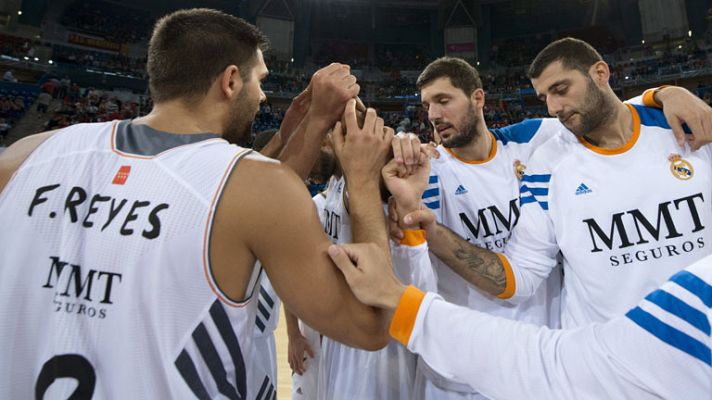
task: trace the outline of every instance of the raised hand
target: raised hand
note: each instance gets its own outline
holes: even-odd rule
[[[382,168],[386,161],[393,136],[393,129],[385,127],[383,119],[377,117],[375,110],[371,108],[367,109],[363,127],[359,127],[356,114],[356,101],[352,99],[347,102],[343,117],[343,122],[337,122],[332,133],[335,154],[340,164],[349,185],[367,182],[377,182]]]
[[[356,97],[359,93],[360,87],[355,76],[351,74],[350,67],[344,64],[333,63],[328,66],[321,69],[314,73],[309,86],[311,89],[311,99],[310,112],[314,117],[324,119],[329,125],[333,125],[338,120],[339,120],[344,112],[344,108],[348,100]]]
[[[699,98],[686,89],[674,86],[670,86],[658,90],[654,97],[663,104],[663,112],[667,119],[680,146],[684,147],[685,142],[689,144],[692,150],[697,150],[702,146],[712,142],[712,108]],[[685,134],[682,125],[687,124],[693,134]]]

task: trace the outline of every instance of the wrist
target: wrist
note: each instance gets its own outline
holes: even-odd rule
[[[406,291],[407,287],[401,283],[396,281],[392,286],[386,293],[383,298],[382,304],[378,306],[382,308],[392,312],[397,309],[405,291]]]
[[[329,129],[333,127],[335,121],[333,121],[329,118],[310,109],[305,115],[302,123],[306,123],[310,130],[314,130],[323,134],[325,134]]]
[[[288,329],[287,330],[287,336],[290,338],[297,338],[302,337],[302,336],[301,332],[297,329],[296,330]]]
[[[353,171],[349,173],[346,169],[343,170],[344,175],[349,192],[352,195],[362,191],[370,191],[374,190],[378,193],[380,190],[379,182],[380,174],[369,174],[364,171],[355,172]]]

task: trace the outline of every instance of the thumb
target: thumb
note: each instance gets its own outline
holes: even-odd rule
[[[352,275],[356,272],[357,268],[351,260],[349,256],[343,248],[337,245],[331,245],[328,249],[328,253],[331,259],[342,272],[347,280],[348,282]]]
[[[426,209],[421,209],[410,213],[404,217],[404,222],[407,224],[418,224],[424,227],[433,224],[435,221],[435,216],[430,210]]]

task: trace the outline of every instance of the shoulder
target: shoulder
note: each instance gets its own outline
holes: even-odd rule
[[[540,143],[547,140],[558,133],[561,126],[557,119],[553,118],[546,118],[544,119],[539,118],[535,119],[527,119],[515,124],[504,127],[490,130],[496,139],[506,145],[510,143],[524,144],[533,143],[531,144]]]
[[[541,170],[554,171],[568,159],[570,159],[575,153],[575,149],[580,145],[574,135],[569,132],[560,132],[562,133],[552,137],[543,143],[534,150],[530,158],[526,173],[530,173],[530,169]]]
[[[635,110],[642,126],[655,127],[666,129],[671,129],[671,128],[662,110],[661,109],[639,105],[631,104],[630,106]]]
[[[3,151],[0,157],[0,192],[14,173],[31,154],[37,148],[48,139],[54,135],[57,131],[55,130],[31,135],[19,140]]]

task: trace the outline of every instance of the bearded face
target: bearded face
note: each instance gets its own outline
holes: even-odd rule
[[[438,125],[445,128],[444,131],[453,131],[444,136],[439,129],[438,132],[441,136],[443,146],[449,148],[456,148],[465,146],[473,142],[478,135],[478,121],[472,102],[470,100],[462,119],[454,124],[450,124],[446,122],[442,122],[436,125],[436,130]]]
[[[247,81],[236,98],[232,100],[231,111],[227,116],[223,138],[231,143],[240,145],[245,143],[249,139],[251,131],[252,124],[259,110],[259,105],[261,101],[259,84],[258,80],[256,91],[253,82]]]
[[[591,78],[587,76],[587,84],[584,98],[575,109],[559,116],[560,121],[572,132],[578,136],[582,136],[598,128],[615,114],[615,105],[610,99],[606,97],[603,91],[599,89]]]

